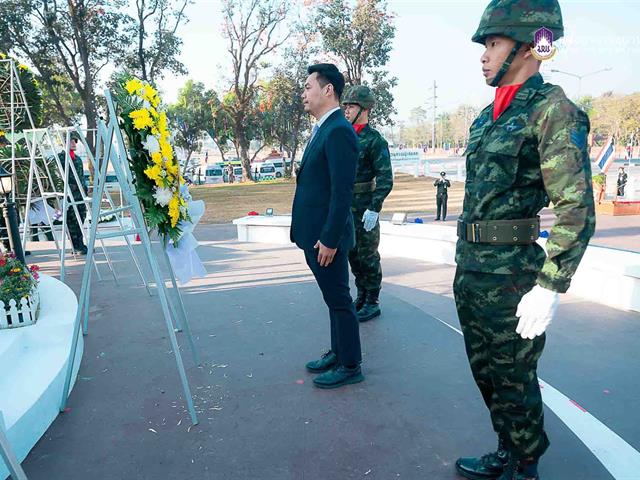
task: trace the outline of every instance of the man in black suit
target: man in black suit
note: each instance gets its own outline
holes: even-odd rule
[[[296,191],[292,208],[291,241],[304,251],[306,262],[313,273],[329,310],[331,330],[331,349],[318,360],[307,363],[306,369],[314,373],[322,373],[313,380],[318,388],[335,388],[364,380],[360,365],[361,353],[358,321],[349,288],[349,275],[348,254],[355,244],[355,235],[351,207],[358,155],[358,141],[352,126],[345,118],[339,106],[340,97],[345,85],[344,77],[333,64],[317,64],[309,67],[302,98],[305,110],[317,119],[298,170]]]

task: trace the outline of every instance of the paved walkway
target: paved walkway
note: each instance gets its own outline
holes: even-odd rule
[[[398,259],[384,259],[385,282],[382,297],[383,316],[361,327],[366,382],[335,391],[315,390],[303,363],[323,353],[328,341],[327,309],[299,251],[292,247],[238,243],[230,226],[204,226],[197,231],[209,276],[192,282],[182,289],[192,328],[204,362],[200,368],[192,365],[185,337],[180,338],[201,423],[191,428],[157,298],[151,298],[137,282],[123,248],[115,250],[117,267],[122,276],[119,287],[108,277],[93,288],[90,328],[78,382],[69,400],[69,411],[59,417],[23,463],[30,480],[173,479],[267,480],[385,479],[457,480],[452,464],[459,455],[482,454],[496,446],[487,413],[470,375],[451,295],[452,267]],[[580,405],[636,449],[640,449],[640,427],[635,412],[640,392],[636,379],[639,368],[640,316],[564,296],[540,365],[540,377]],[[540,466],[543,480],[605,480],[614,478],[571,430],[548,408],[546,425],[553,445]],[[47,250],[34,253],[45,272],[56,273],[55,258]],[[82,266],[71,264],[67,281],[77,290]]]

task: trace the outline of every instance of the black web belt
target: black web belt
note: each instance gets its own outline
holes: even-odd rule
[[[483,243],[497,245],[521,245],[532,244],[539,238],[540,230],[540,218],[536,217],[537,218],[512,220],[493,220],[487,221],[465,222],[458,219],[457,230],[458,237],[470,243]]]

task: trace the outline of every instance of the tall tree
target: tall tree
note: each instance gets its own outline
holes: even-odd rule
[[[49,71],[45,70],[38,78],[43,90],[43,125],[57,124],[64,125],[70,125],[78,123],[84,109],[82,101],[71,80],[63,73],[55,73],[57,69],[53,68]]]
[[[211,121],[206,131],[218,148],[223,162],[226,162],[225,155],[230,149],[230,143],[233,137],[233,127],[232,129],[233,120],[229,113],[225,108],[223,103],[214,92],[209,102],[209,106],[211,111]]]
[[[134,30],[136,39],[133,48],[127,56],[126,63],[128,68],[142,79],[154,83],[167,73],[178,74],[187,74],[186,69],[178,58],[181,50],[182,42],[177,33],[180,26],[186,24],[188,20],[185,14],[186,7],[191,4],[192,0],[135,0],[136,13]]]
[[[384,68],[389,59],[395,32],[392,15],[388,13],[386,0],[358,0],[353,7],[353,0],[327,0],[319,6],[315,20],[322,35],[322,42],[325,50],[337,56],[346,70],[346,80],[349,85],[369,84],[376,96],[377,104],[371,115],[371,122],[383,125],[392,123],[391,116],[396,113],[393,102],[392,88],[397,85],[397,78],[390,75]]]
[[[228,41],[227,49],[232,59],[232,76],[230,92],[224,98],[225,107],[232,120],[233,140],[241,160],[245,178],[253,180],[250,164],[252,159],[249,155],[251,137],[251,132],[258,133],[262,128],[247,128],[251,125],[260,123],[258,76],[261,68],[264,68],[269,55],[285,43],[289,36],[288,32],[281,32],[287,14],[288,0],[223,0],[223,15],[224,19],[223,32]],[[252,157],[255,158],[260,150],[257,150]]]
[[[60,82],[59,75],[63,75],[70,81],[81,100],[88,129],[95,129],[97,121],[96,91],[100,84],[100,75],[105,66],[119,64],[129,43],[131,18],[123,12],[129,2],[123,0],[2,0],[0,14],[0,31],[6,31],[11,41],[8,50],[29,61],[36,69],[48,94],[55,98],[54,102],[60,109],[64,107],[64,94],[58,88]],[[74,113],[63,111],[64,115],[70,118]]]
[[[311,127],[309,115],[305,112],[301,97],[304,90],[304,82],[307,75],[307,68],[311,62],[311,58],[319,50],[315,44],[315,35],[312,29],[300,22],[294,29],[292,45],[286,49],[283,63],[277,67],[274,75],[268,85],[266,93],[269,111],[272,117],[272,126],[273,136],[279,144],[281,150],[284,150],[291,161],[290,165],[285,165],[285,176],[291,176],[296,155],[303,140]]]
[[[188,80],[179,92],[176,103],[169,106],[167,113],[175,132],[175,144],[185,151],[186,157],[182,162],[184,176],[187,172],[192,155],[200,150],[202,137],[211,123],[210,102],[215,94],[211,91],[206,89],[203,83]]]

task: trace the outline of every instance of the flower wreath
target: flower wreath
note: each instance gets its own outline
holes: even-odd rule
[[[165,242],[170,238],[176,245],[181,235],[179,222],[190,220],[187,209],[187,202],[180,189],[185,182],[180,173],[180,168],[173,151],[166,113],[162,107],[157,90],[148,83],[124,73],[118,79],[115,90],[115,97],[120,109],[120,122],[128,140],[130,157],[129,161],[136,187],[136,193],[143,207],[145,219],[150,229],[156,229]]]

